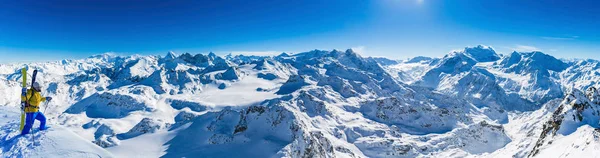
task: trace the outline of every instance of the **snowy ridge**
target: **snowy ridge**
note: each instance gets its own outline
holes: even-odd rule
[[[559,135],[566,136],[570,135],[575,132],[579,132],[578,128],[585,125],[599,130],[600,124],[599,125],[600,117],[600,95],[595,87],[591,87],[584,93],[576,89],[572,90],[564,99],[548,121],[543,126],[543,130],[533,150],[528,156],[535,156],[543,151],[544,148],[552,148],[546,146],[556,146],[552,143],[555,136]],[[600,134],[600,130],[592,131],[593,137],[596,142],[600,142],[598,137]],[[557,145],[563,145],[562,143]]]
[[[63,157],[80,157],[84,158],[107,157],[114,157],[112,154],[98,146],[80,137],[76,134],[59,125],[54,125],[49,129],[41,132],[34,128],[34,135],[19,136],[20,132],[16,131],[19,127],[19,121],[11,118],[18,118],[20,114],[6,107],[1,107],[2,111],[1,113],[4,119],[0,120],[0,157],[54,157],[58,158]],[[36,141],[32,141],[33,138]]]

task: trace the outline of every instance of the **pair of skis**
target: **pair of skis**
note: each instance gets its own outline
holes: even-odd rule
[[[21,69],[22,79],[22,89],[23,87],[25,89],[25,93],[21,95],[25,95],[26,100],[21,102],[21,114],[20,131],[22,131],[23,130],[25,121],[25,109],[28,103],[30,97],[27,97],[26,94],[27,88],[28,90],[27,83],[27,68],[23,68]],[[34,70],[33,73],[31,85],[33,85],[33,83],[35,83],[38,70]],[[33,96],[33,91],[32,94]]]
[[[21,114],[20,131],[22,132],[25,122],[25,109],[27,105],[28,107],[28,102],[30,98],[33,97],[34,93],[32,90],[32,96],[30,97],[27,97],[27,73],[27,68],[23,68],[21,69],[22,79],[22,88],[24,88],[25,89],[24,94],[20,94],[23,95],[25,95],[25,101],[22,101],[21,104]],[[38,70],[34,70],[33,72],[31,85],[33,85],[35,83]],[[32,132],[32,143],[36,142],[35,141],[35,136]]]

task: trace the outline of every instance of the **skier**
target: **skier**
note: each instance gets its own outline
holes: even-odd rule
[[[41,89],[41,87],[39,83],[35,82],[32,85],[32,89],[26,90],[26,88],[22,88],[22,94],[21,99],[25,104],[25,108],[24,110],[26,114],[26,118],[25,125],[20,135],[24,135],[29,133],[33,125],[35,120],[36,120],[40,121],[40,125],[39,129],[41,130],[45,130],[49,127],[46,127],[45,122],[46,124],[46,117],[40,112],[39,111],[39,106],[41,102],[46,101],[50,101],[53,99],[50,97],[42,97],[40,93]]]

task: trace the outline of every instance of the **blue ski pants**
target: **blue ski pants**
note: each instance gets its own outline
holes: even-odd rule
[[[32,113],[26,113],[26,119],[24,127],[21,133],[21,135],[24,135],[29,133],[33,125],[35,120],[41,121],[40,122],[40,130],[44,130],[46,127],[45,128],[46,122],[46,117],[40,112],[34,112]]]

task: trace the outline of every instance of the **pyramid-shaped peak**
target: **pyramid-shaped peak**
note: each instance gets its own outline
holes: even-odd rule
[[[169,51],[165,57],[165,59],[171,60],[176,58],[176,54],[172,51]]]

